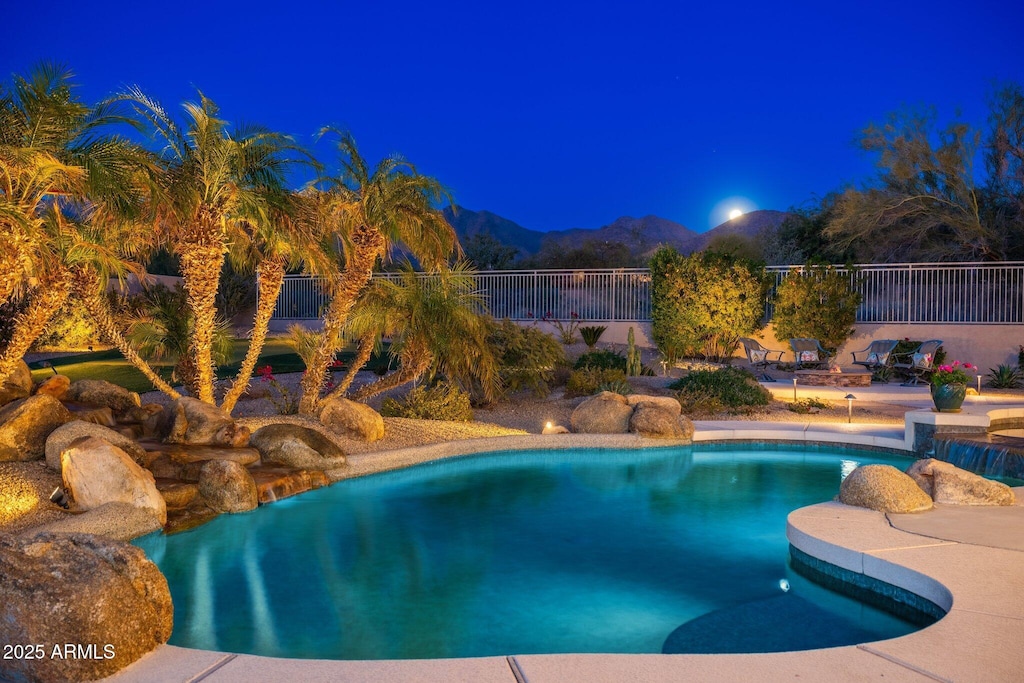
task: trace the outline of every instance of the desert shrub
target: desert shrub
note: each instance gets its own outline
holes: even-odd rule
[[[83,349],[100,342],[100,336],[81,303],[70,298],[52,317],[40,335],[33,344],[33,348],[70,349]]]
[[[856,272],[839,272],[830,266],[808,265],[802,271],[790,273],[777,288],[774,304],[773,322],[776,339],[807,338],[817,339],[829,353],[834,354],[853,333],[857,309],[861,301],[861,295],[854,287]]]
[[[401,401],[390,397],[383,400],[380,414],[385,417],[396,417],[467,422],[474,418],[469,395],[453,382],[441,382],[429,388],[422,385],[414,387]]]
[[[822,410],[830,409],[832,406],[829,401],[813,397],[799,399],[787,405],[787,408],[792,412],[800,414],[809,414],[816,413]]]
[[[599,385],[597,389],[598,392],[606,391],[619,394],[623,396],[627,396],[633,393],[633,389],[626,378],[616,379],[604,382]]]
[[[670,388],[678,391],[680,403],[685,406],[717,405],[732,412],[744,412],[756,407],[768,405],[772,399],[770,392],[760,385],[753,374],[745,370],[731,367],[727,367],[713,371],[695,371],[673,383]],[[704,409],[695,412],[717,412]]]
[[[573,371],[570,375],[566,385],[565,395],[567,398],[592,395],[598,392],[603,385],[608,385],[619,382],[626,382],[625,372],[621,369],[584,367]]]
[[[703,252],[684,257],[670,247],[661,247],[651,259],[652,332],[654,343],[670,363],[682,358],[698,356],[715,361],[730,357],[737,346],[739,338],[752,334],[763,327],[764,299],[767,289],[767,280],[763,266],[747,260],[719,253]]]
[[[988,385],[994,388],[1014,388],[1018,387],[1022,379],[1021,372],[1018,368],[1010,365],[1000,364],[995,368],[990,370],[988,378]]]
[[[575,369],[591,368],[594,369],[612,369],[621,370],[624,374],[626,370],[627,359],[617,352],[610,350],[596,350],[585,353],[578,358],[574,364]]]
[[[598,325],[599,326],[584,326],[579,328],[580,335],[586,345],[592,350],[594,349],[600,338],[607,329],[607,327]]]
[[[539,396],[545,396],[549,393],[556,366],[565,359],[563,347],[553,336],[531,327],[523,327],[506,319],[494,323],[488,337],[488,341],[501,366],[500,374],[505,389],[511,393],[528,388]]]

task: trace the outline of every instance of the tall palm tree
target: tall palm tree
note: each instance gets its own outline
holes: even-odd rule
[[[355,372],[364,365],[375,343],[383,337],[391,337],[390,353],[399,359],[398,367],[377,381],[360,388],[350,395],[353,399],[362,400],[423,377],[441,374],[466,386],[479,389],[487,401],[495,398],[499,385],[498,362],[488,345],[489,321],[483,310],[485,302],[476,287],[472,269],[460,262],[450,269],[443,268],[429,274],[419,273],[406,263],[397,279],[376,279],[360,299],[346,327],[348,333],[362,332],[359,350],[347,376],[327,398],[340,397],[347,392]]]
[[[282,194],[288,169],[303,153],[290,137],[255,126],[241,126],[229,131],[228,123],[220,118],[217,105],[200,92],[198,102],[185,102],[185,126],[180,126],[154,101],[136,88],[116,99],[128,103],[166,145],[155,172],[151,176],[151,208],[157,233],[179,258],[188,305],[193,321],[189,349],[197,374],[198,399],[214,404],[214,367],[211,353],[216,317],[216,297],[222,268],[231,242],[251,234],[274,218],[273,198]]]
[[[332,298],[324,317],[323,332],[311,365],[302,379],[300,413],[314,414],[319,404],[327,367],[340,343],[340,334],[359,294],[366,287],[379,260],[387,257],[394,243],[402,243],[416,259],[429,268],[439,266],[454,252],[460,251],[454,230],[446,220],[439,207],[449,195],[436,179],[419,174],[411,164],[395,157],[386,157],[372,171],[361,155],[351,135],[333,128],[325,128],[320,135],[336,135],[342,170],[338,177],[320,179],[314,190],[319,194],[322,219],[340,247],[344,269],[330,280]]]
[[[105,126],[123,121],[106,103],[91,108],[72,96],[71,72],[57,65],[41,64],[26,77],[14,76],[11,86],[0,91],[0,303],[22,297],[28,304],[17,318],[12,338],[0,354],[0,378],[7,377],[54,314],[71,294],[75,280],[101,281],[103,287],[111,273],[120,276],[137,266],[127,259],[139,240],[121,239],[121,232],[106,229],[130,219],[139,206],[138,173],[146,154],[126,139],[105,133]],[[101,221],[106,223],[104,230],[96,228]]]

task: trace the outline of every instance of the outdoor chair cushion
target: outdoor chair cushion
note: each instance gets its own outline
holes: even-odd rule
[[[916,353],[912,355],[913,367],[918,368],[927,368],[931,366],[932,354],[926,354]]]
[[[764,362],[767,356],[768,350],[750,350],[749,353],[749,359],[751,363],[757,363]]]
[[[882,361],[877,353],[872,353],[867,356],[864,362],[867,364],[872,365],[881,363]]]
[[[817,362],[819,359],[817,351],[801,351],[799,358],[800,362]]]

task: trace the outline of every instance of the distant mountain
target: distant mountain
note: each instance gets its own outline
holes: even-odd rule
[[[702,249],[717,236],[737,234],[755,239],[765,229],[777,229],[788,214],[784,212],[769,210],[754,211],[728,221],[704,233],[698,233],[674,221],[650,215],[639,218],[621,217],[610,224],[595,229],[577,228],[545,232],[528,229],[512,221],[487,211],[475,211],[458,206],[455,211],[445,208],[445,214],[461,241],[480,233],[489,234],[500,242],[517,248],[522,256],[529,256],[537,253],[547,241],[567,248],[578,247],[583,241],[620,242],[629,246],[634,255],[648,255],[661,245],[670,245],[685,255]]]

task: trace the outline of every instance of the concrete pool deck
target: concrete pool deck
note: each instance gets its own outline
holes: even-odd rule
[[[900,638],[845,647],[784,653],[731,655],[587,654],[517,655],[466,659],[354,661],[284,659],[196,650],[164,645],[107,680],[118,683],[198,681],[221,682],[264,680],[339,681],[447,681],[523,683],[710,680],[737,681],[827,680],[831,681],[1024,680],[1024,666],[1017,657],[1024,638],[1024,490],[1018,488],[1018,504],[1008,508],[961,508],[946,506],[913,515],[890,515],[830,502],[799,509],[789,514],[787,536],[794,547],[827,563],[889,583],[931,600],[949,613],[934,625]],[[904,450],[904,428],[899,425],[736,422],[696,422],[695,441],[752,440],[832,442]],[[395,452],[384,470],[435,458],[495,450],[588,447],[649,447],[670,444],[631,437],[560,435],[492,438],[442,444]],[[928,391],[910,387],[925,398]],[[911,397],[899,394],[899,404]]]

